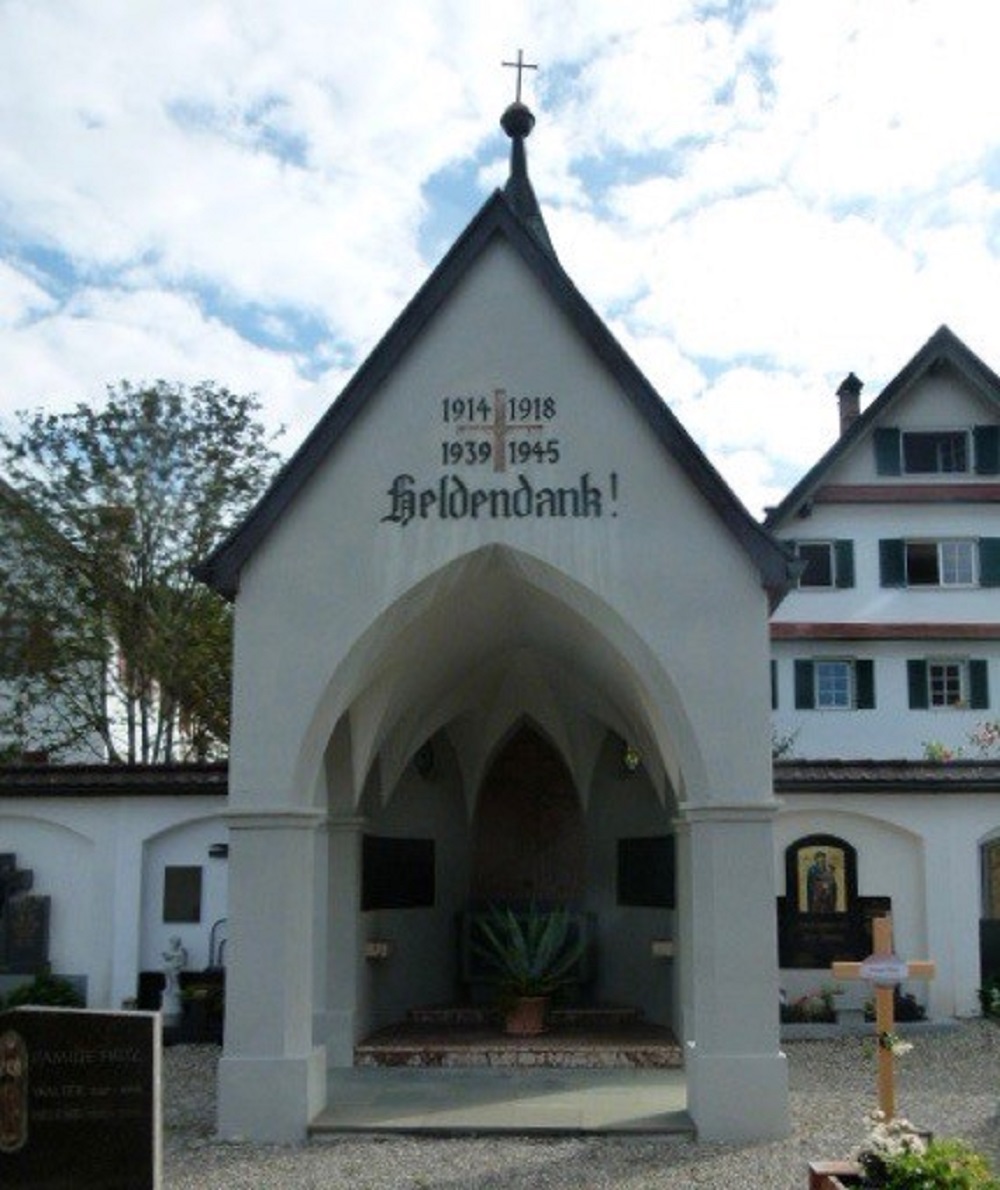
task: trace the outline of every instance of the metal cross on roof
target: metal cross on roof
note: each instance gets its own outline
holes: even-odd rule
[[[516,69],[517,71],[516,97],[515,101],[521,103],[522,79],[523,70],[538,70],[538,64],[525,63],[523,59],[523,50],[519,49],[517,61],[513,62],[503,61],[501,66]]]

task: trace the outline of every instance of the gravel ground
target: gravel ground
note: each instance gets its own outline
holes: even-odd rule
[[[778,1142],[736,1146],[702,1144],[678,1138],[483,1138],[345,1137],[294,1146],[224,1145],[213,1140],[216,1048],[206,1046],[169,1048],[165,1054],[165,1185],[173,1190],[348,1187],[352,1190],[448,1190],[471,1187],[487,1190],[582,1190],[711,1187],[757,1190],[806,1190],[808,1160],[849,1157],[864,1135],[864,1116],[875,1104],[875,1063],[871,1042],[843,1037],[832,1041],[788,1043],[793,1128],[790,1137]],[[988,1022],[969,1022],[958,1029],[914,1038],[914,1050],[898,1061],[898,1110],[938,1136],[959,1136],[987,1154],[996,1169],[1000,1169],[1000,1121],[997,1084],[1000,1028]]]

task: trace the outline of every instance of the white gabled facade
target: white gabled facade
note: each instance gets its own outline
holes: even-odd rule
[[[865,415],[862,434],[851,426],[851,438],[797,498],[794,493],[769,520],[771,531],[794,546],[806,564],[797,590],[790,593],[772,618],[776,737],[791,740],[795,756],[919,760],[930,742],[969,752],[968,734],[994,711],[1000,686],[1000,542],[998,454],[1000,394],[977,388],[946,356],[940,360]],[[941,331],[934,339],[957,354],[954,337]]]
[[[940,974],[926,997],[937,1014],[975,1012],[980,974],[979,921],[991,912],[981,874],[986,846],[1000,830],[1000,807],[994,776],[970,736],[1000,716],[1000,379],[943,326],[860,417],[855,405],[860,385],[850,376],[840,389],[842,437],[768,518],[768,528],[795,550],[804,566],[799,583],[772,617],[772,692],[774,744],[790,760],[776,766],[785,806],[779,819],[776,878],[779,895],[787,893],[784,850],[809,834],[842,839],[857,851],[859,895],[891,896],[899,950],[937,958]],[[792,994],[817,986],[824,971],[784,970],[783,983]]]

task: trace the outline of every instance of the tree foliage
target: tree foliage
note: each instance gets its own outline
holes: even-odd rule
[[[190,570],[255,501],[272,475],[278,458],[259,420],[259,401],[207,382],[191,387],[163,382],[138,387],[124,381],[108,389],[106,402],[96,409],[82,403],[68,413],[20,412],[15,431],[0,435],[0,450],[11,489],[4,491],[5,523],[2,563],[6,628],[1,662],[11,694],[0,728],[22,748],[58,753],[90,746],[113,761],[153,763],[218,756],[228,738],[231,617],[229,606],[194,580]]]

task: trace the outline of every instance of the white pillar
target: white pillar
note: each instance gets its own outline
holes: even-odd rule
[[[108,1008],[117,1011],[125,1000],[136,997],[138,993],[138,973],[140,969],[140,940],[143,899],[142,894],[146,856],[144,841],[137,836],[135,817],[118,809],[113,837],[113,854],[107,857],[107,867],[102,869],[114,873],[112,883],[113,894],[109,918],[111,922],[112,951],[110,969],[110,983],[106,1003]],[[92,999],[88,1001],[92,1007],[102,1006]]]
[[[903,953],[903,958],[929,958],[937,964],[936,977],[928,983],[906,989],[926,993],[930,1017],[939,1019],[979,1014],[977,990],[980,982],[979,923],[981,912],[981,864],[979,844],[969,815],[953,813],[947,799],[941,799],[946,803],[924,833],[925,861],[924,883],[927,936],[923,945],[925,953]]]
[[[225,1051],[219,1069],[219,1134],[226,1139],[242,1137],[283,1143],[304,1138],[309,1121],[325,1106],[326,1065],[324,1048],[313,1044],[312,1029],[315,834],[325,817],[316,811],[282,810],[235,813],[229,818],[230,852]]]
[[[789,1131],[787,1065],[779,1043],[778,969],[772,826],[777,803],[682,806],[686,825],[682,847],[681,884],[685,973],[684,1028],[689,1112],[703,1141],[743,1141],[781,1137]]]
[[[326,1010],[323,1025],[330,1066],[349,1067],[353,1065],[355,1043],[366,1025],[366,1014],[360,987],[363,942],[361,935],[361,870],[364,817],[345,816],[331,819],[328,824],[329,841],[326,993]]]

